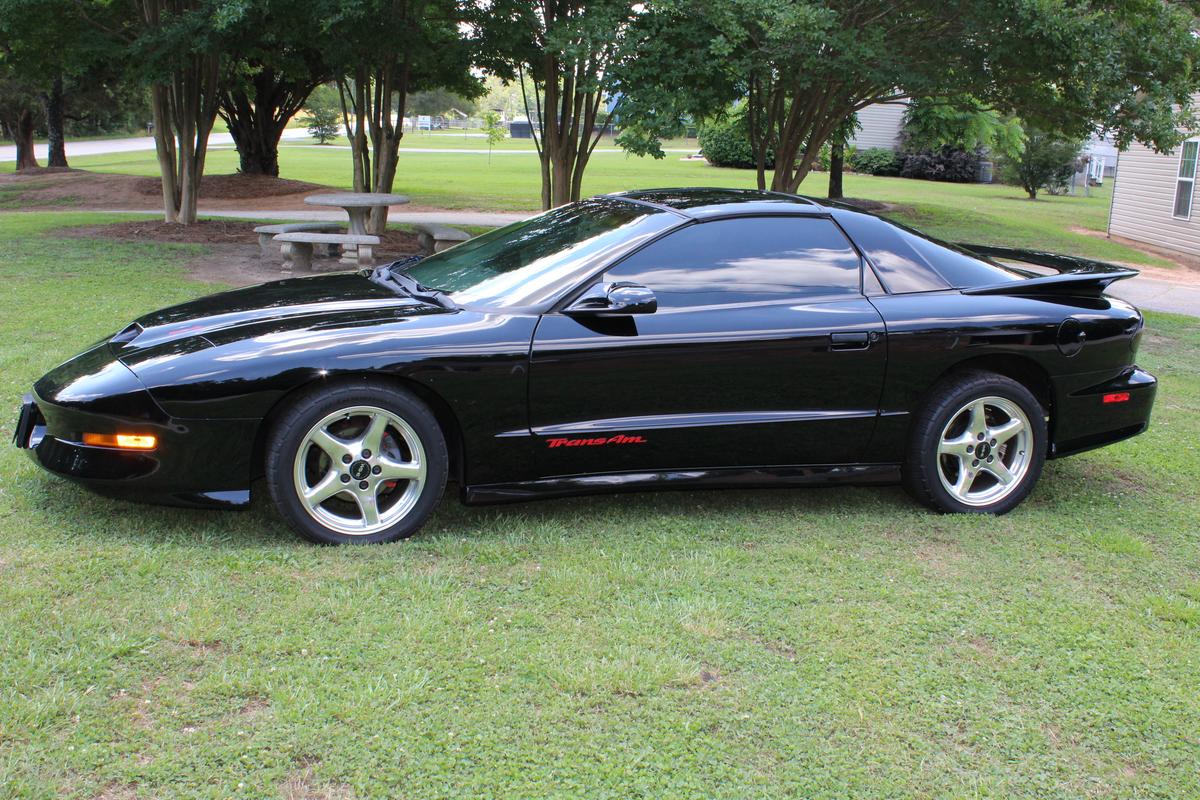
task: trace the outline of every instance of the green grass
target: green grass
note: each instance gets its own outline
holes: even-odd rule
[[[448,497],[422,536],[393,546],[333,549],[302,545],[259,497],[246,513],[198,512],[132,505],[100,498],[42,472],[11,447],[0,450],[0,791],[5,798],[176,797],[806,797],[1184,798],[1200,796],[1200,579],[1200,321],[1152,314],[1140,361],[1162,379],[1153,427],[1137,439],[1048,465],[1034,497],[1006,518],[936,516],[889,488],[663,493],[469,509]],[[55,227],[104,219],[58,212],[1,214],[0,395],[10,407],[46,369],[149,309],[212,290],[184,279],[178,263],[198,248],[58,238]],[[0,419],[0,438],[12,435],[12,417]]]
[[[1015,187],[996,185],[965,185],[848,174],[845,179],[846,195],[898,204],[893,216],[924,231],[949,240],[1036,248],[1093,258],[1169,267],[1172,263],[1084,231],[1105,233],[1112,184],[1094,191],[1091,197],[1044,197],[1032,203]],[[488,164],[483,141],[452,134],[405,136],[405,147],[458,146],[480,149],[480,154],[402,152],[394,191],[410,195],[414,204],[451,209],[531,211],[538,207],[540,189],[537,159],[530,142],[509,140],[503,146],[525,152],[494,155]],[[753,171],[716,168],[700,161],[684,161],[672,152],[663,160],[633,157],[617,151],[594,154],[582,186],[585,195],[639,188],[670,186],[754,187]],[[314,145],[285,145],[280,149],[281,173],[284,177],[351,189],[348,150]],[[156,175],[158,167],[152,152],[103,155],[74,159],[73,166],[96,171]],[[236,153],[229,148],[211,151],[206,169],[211,173],[228,173],[237,170]],[[826,195],[825,174],[813,173],[800,190],[818,196]]]

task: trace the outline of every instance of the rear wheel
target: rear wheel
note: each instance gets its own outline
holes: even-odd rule
[[[372,380],[303,396],[287,410],[274,428],[267,454],[266,474],[271,495],[284,518],[304,537],[314,542],[331,544],[387,542],[410,536],[425,523],[442,495],[446,483],[448,457],[444,438],[431,411],[410,393]]]
[[[1026,387],[1006,377],[990,373],[974,372],[960,374],[941,383],[915,420],[905,470],[905,486],[917,499],[943,512],[1003,514],[1013,509],[1031,492],[1041,472],[1045,456],[1047,436],[1044,409]]]

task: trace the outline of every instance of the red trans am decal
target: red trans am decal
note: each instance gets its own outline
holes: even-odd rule
[[[594,446],[640,444],[646,443],[645,437],[639,435],[635,436],[620,434],[604,438],[584,438],[574,439],[562,437],[548,438],[547,443],[548,448],[567,447]]]

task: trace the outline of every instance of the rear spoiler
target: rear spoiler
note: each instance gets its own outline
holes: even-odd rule
[[[981,256],[1004,261],[1016,261],[1057,270],[1059,274],[961,289],[962,293],[976,295],[999,294],[1061,294],[1075,296],[1099,296],[1115,281],[1135,277],[1139,271],[1105,262],[1038,251],[979,244],[958,244],[966,251]]]

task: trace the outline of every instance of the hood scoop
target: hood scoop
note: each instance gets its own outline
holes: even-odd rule
[[[308,278],[291,279],[248,287],[205,297],[147,314],[123,329],[110,340],[110,346],[119,355],[193,337],[204,337],[244,329],[257,329],[275,324],[286,328],[309,322],[348,320],[400,310],[405,314],[424,304],[375,284],[354,273],[336,273]]]

